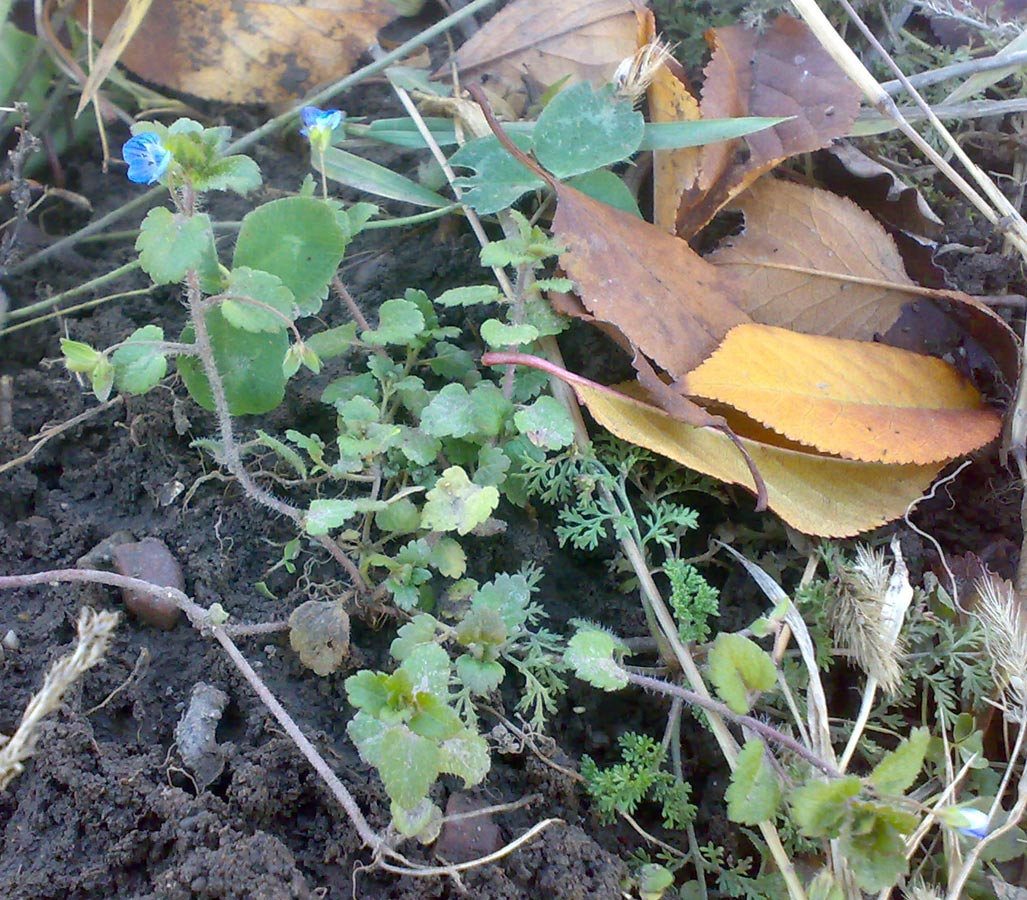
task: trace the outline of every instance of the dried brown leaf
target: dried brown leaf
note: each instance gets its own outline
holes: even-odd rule
[[[637,349],[676,379],[703,361],[733,326],[750,320],[737,304],[738,287],[725,270],[710,263],[691,250],[687,243],[629,214],[620,212],[567,186],[557,184],[558,205],[552,228],[554,236],[566,249],[560,256],[561,267],[572,281],[585,308],[598,319],[615,325]]]
[[[826,191],[766,177],[731,203],[745,214],[746,231],[722,244],[707,260],[730,271],[743,291],[736,304],[755,321],[807,333],[866,341],[877,340],[920,353],[941,356],[956,350],[967,360],[966,370],[988,370],[1010,384],[1015,382],[1018,365],[1018,339],[1000,317],[980,301],[961,292],[928,290],[908,278],[893,239],[873,217],[850,200]]]
[[[738,140],[706,145],[700,155],[698,177],[692,185],[683,185],[677,219],[678,235],[690,239],[732,198],[787,157],[822,148],[848,130],[859,109],[860,93],[801,20],[781,15],[763,35],[738,25],[712,30],[714,54],[705,72],[701,109],[704,119],[744,116],[792,116],[789,121]],[[743,145],[748,147],[748,154],[740,152]]]
[[[456,52],[453,61],[463,82],[488,76],[489,86],[512,103],[512,94],[526,94],[529,101],[538,99],[546,88],[569,76],[572,81],[586,80],[598,85],[609,81],[619,63],[635,51],[638,24],[635,5],[629,0],[568,0],[558,3],[547,0],[514,0],[491,19]],[[447,74],[448,65],[438,73]]]
[[[849,197],[887,226],[922,237],[937,238],[941,234],[943,223],[930,207],[923,195],[915,188],[903,183],[893,171],[870,157],[849,142],[840,142],[818,154],[817,177],[824,187],[836,193]]]
[[[120,57],[120,62],[140,77],[160,85],[208,99],[225,102],[262,103],[295,100],[317,84],[334,80],[349,72],[376,37],[379,29],[398,15],[390,0],[312,0],[308,2],[259,2],[247,0],[155,0],[142,23]],[[84,24],[89,3],[93,6],[94,33],[102,40],[115,25],[124,4],[115,0],[79,0],[74,14]]]

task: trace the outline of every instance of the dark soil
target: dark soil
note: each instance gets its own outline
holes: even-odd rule
[[[9,900],[156,898],[163,900],[278,900],[313,897],[418,898],[458,896],[453,882],[360,872],[368,857],[341,809],[218,647],[183,624],[164,632],[126,615],[106,660],[79,680],[61,711],[44,724],[34,758],[0,799],[0,886]],[[292,533],[283,522],[254,507],[189,442],[213,433],[212,421],[175,382],[97,413],[97,401],[56,361],[63,335],[103,346],[152,321],[174,334],[185,316],[174,291],[160,289],[0,339],[0,375],[13,378],[13,421],[0,431],[0,465],[35,450],[28,460],[0,473],[0,572],[11,575],[69,566],[117,530],[164,541],[184,569],[187,591],[204,605],[219,601],[238,623],[281,621],[318,587],[271,569]],[[546,816],[564,820],[500,863],[463,876],[470,896],[494,900],[538,898],[613,900],[622,896],[626,855],[642,841],[632,832],[599,824],[578,786],[528,752],[495,756],[493,769],[475,800],[492,805],[535,795],[531,805],[496,817],[500,838],[509,840]],[[485,577],[535,561],[546,569],[542,598],[557,628],[575,614],[608,621],[626,635],[642,634],[645,626],[634,598],[623,595],[600,554],[582,555],[561,550],[544,511],[536,519],[510,512],[507,536],[482,542],[474,574]],[[239,641],[245,654],[354,795],[375,828],[388,824],[388,806],[375,773],[361,762],[346,735],[345,671],[323,679],[302,668],[282,632]],[[0,637],[12,630],[20,644],[0,662],[0,733],[11,734],[49,665],[72,647],[79,608],[124,609],[116,592],[99,586],[64,586],[4,593],[0,607]],[[358,240],[344,275],[353,294],[368,308],[413,286],[432,294],[481,277],[475,244],[464,234],[430,227],[401,234],[375,232]],[[927,506],[926,525],[952,554],[993,548],[994,565],[1011,572],[1019,542],[1017,500],[1006,471],[988,460],[954,485],[955,509],[947,497]],[[617,735],[630,728],[660,736],[667,704],[636,694],[598,696],[573,686],[551,726],[559,762],[573,768],[583,754],[610,759]],[[230,699],[216,736],[229,752],[224,772],[206,790],[197,790],[176,753],[174,731],[197,681],[217,685]],[[92,243],[7,286],[15,307],[75,285],[131,258],[126,245]],[[743,839],[718,813],[724,781],[701,729],[686,729],[685,761],[700,811],[699,838],[741,852]],[[1024,292],[1017,271],[991,247],[960,262],[959,285],[976,292]],[[99,216],[133,196],[137,189],[116,175],[100,177],[95,158],[64,159]],[[323,417],[316,384],[306,382],[263,427],[270,431]],[[307,168],[302,149],[283,141],[257,153],[263,168],[275,167],[275,183],[294,188]],[[355,621],[354,640],[362,666],[383,667],[389,635]],[[32,436],[87,412],[92,415],[40,446]],[[983,246],[986,239],[951,228],[946,240]],[[352,109],[374,112],[374,96],[353,98]],[[444,806],[458,785],[446,782],[435,799]],[[271,600],[253,586],[263,579],[279,599]],[[145,287],[142,277],[107,290]],[[343,321],[342,314],[325,309],[329,325]],[[322,567],[311,581],[339,576]]]

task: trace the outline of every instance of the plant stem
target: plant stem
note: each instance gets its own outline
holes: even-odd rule
[[[188,306],[195,333],[195,348],[211,390],[226,467],[237,480],[246,495],[259,504],[289,519],[302,529],[305,525],[302,511],[276,497],[257,483],[246,468],[241,459],[222,379],[218,370],[205,318],[206,304],[200,290],[198,273],[191,269],[186,276]],[[368,585],[356,566],[339,546],[327,534],[315,538],[347,572],[355,589],[363,593],[368,590]]]

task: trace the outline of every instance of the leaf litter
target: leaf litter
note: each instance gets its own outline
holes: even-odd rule
[[[858,110],[858,93],[799,20],[782,15],[763,36],[737,25],[712,31],[713,57],[706,70],[701,102],[696,102],[679,67],[667,62],[649,85],[650,118],[667,121],[746,116],[793,116],[790,121],[739,140],[655,153],[656,225],[645,223],[563,185],[519,151],[518,158],[551,184],[558,199],[551,232],[565,248],[558,261],[578,296],[563,298],[559,308],[614,333],[632,356],[639,381],[612,390],[551,366],[545,370],[569,382],[597,422],[616,435],[726,482],[745,486],[790,524],[809,534],[842,537],[870,529],[903,515],[948,462],[982,447],[998,435],[1002,422],[967,376],[987,372],[994,385],[1015,383],[1019,344],[1008,326],[980,300],[958,292],[925,289],[909,279],[893,239],[874,218],[851,201],[817,188],[782,181],[766,174],[789,156],[822,148],[846,132]],[[737,207],[745,217],[745,229],[704,259],[687,243],[725,206]],[[542,365],[518,354],[487,354],[485,361]],[[963,359],[962,374],[949,362],[923,353]],[[654,38],[642,20],[637,43]]]

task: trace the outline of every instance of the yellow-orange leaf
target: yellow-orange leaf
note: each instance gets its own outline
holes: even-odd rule
[[[868,462],[928,464],[957,458],[995,439],[1001,428],[1001,418],[983,404],[977,390],[953,367],[944,361],[880,344],[809,335],[760,324],[744,324],[732,329],[717,350],[701,365],[686,376],[681,387],[691,396],[727,404],[791,439],[825,453]]]
[[[896,465],[845,460],[771,446],[742,438],[742,442],[766,483],[769,507],[791,526],[807,534],[834,537],[846,537],[870,530],[903,515],[912,501],[923,495],[944,464]],[[597,422],[622,439],[644,447],[719,480],[753,489],[752,473],[739,451],[722,431],[685,425],[657,408],[614,391],[584,384],[576,380],[573,385],[582,403],[586,405]]]

